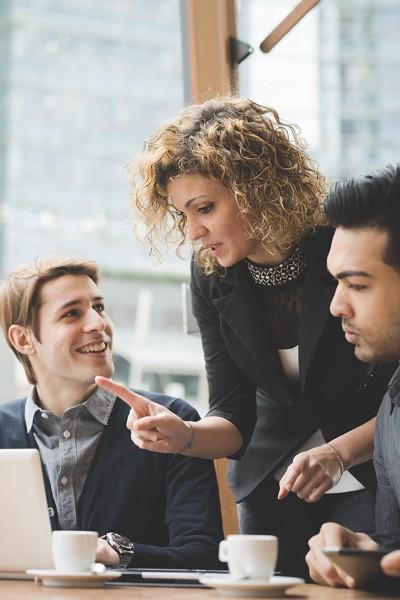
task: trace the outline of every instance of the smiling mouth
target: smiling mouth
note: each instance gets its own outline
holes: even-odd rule
[[[94,343],[88,344],[82,347],[77,349],[77,352],[85,354],[92,353],[96,353],[103,352],[105,351],[107,347],[107,343],[103,341],[103,342]]]

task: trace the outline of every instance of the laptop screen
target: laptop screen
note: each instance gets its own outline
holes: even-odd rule
[[[54,568],[51,553],[51,529],[40,458],[38,450],[32,449],[0,449],[0,578],[4,572],[23,572],[27,569]]]

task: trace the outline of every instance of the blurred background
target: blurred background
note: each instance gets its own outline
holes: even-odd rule
[[[298,4],[298,0],[97,0],[0,0],[0,275],[41,254],[64,253],[96,260],[103,270],[102,287],[115,328],[116,379],[131,386],[183,396],[203,413],[208,405],[200,338],[184,333],[182,323],[182,284],[189,280],[189,247],[183,260],[168,252],[161,263],[149,258],[145,247],[135,240],[127,176],[123,167],[143,146],[144,140],[188,103],[214,94],[212,84],[196,88],[199,74],[212,82],[216,62],[202,59],[201,50],[220,40],[222,70],[227,92],[234,81],[235,91],[276,109],[285,120],[297,123],[313,157],[330,180],[357,175],[400,159],[400,3],[396,0],[322,0],[267,54],[258,49],[262,39]],[[2,339],[0,343],[0,402],[23,396],[28,389],[23,371]],[[228,56],[227,36],[229,32],[255,49],[240,65]]]

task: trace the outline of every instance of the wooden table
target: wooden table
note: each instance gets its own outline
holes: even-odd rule
[[[0,580],[0,600],[71,600],[81,598],[85,600],[118,600],[122,599],[139,600],[216,600],[220,597],[215,590],[209,589],[179,588],[143,587],[128,586],[122,587],[88,588],[54,588],[44,587],[40,584],[36,584],[31,581],[18,581]],[[379,600],[383,595],[364,591],[332,588],[308,584],[291,587],[287,592],[285,598],[289,599],[342,600],[355,600],[368,598]]]

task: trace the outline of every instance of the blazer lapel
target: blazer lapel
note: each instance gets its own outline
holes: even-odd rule
[[[242,262],[229,270],[222,282],[222,288],[224,292],[221,296],[213,300],[216,309],[235,334],[251,358],[254,368],[258,375],[258,384],[279,397],[284,403],[292,404],[292,401],[279,380],[279,375],[282,369],[278,355],[271,341],[271,335],[262,305],[249,278],[246,264]]]

